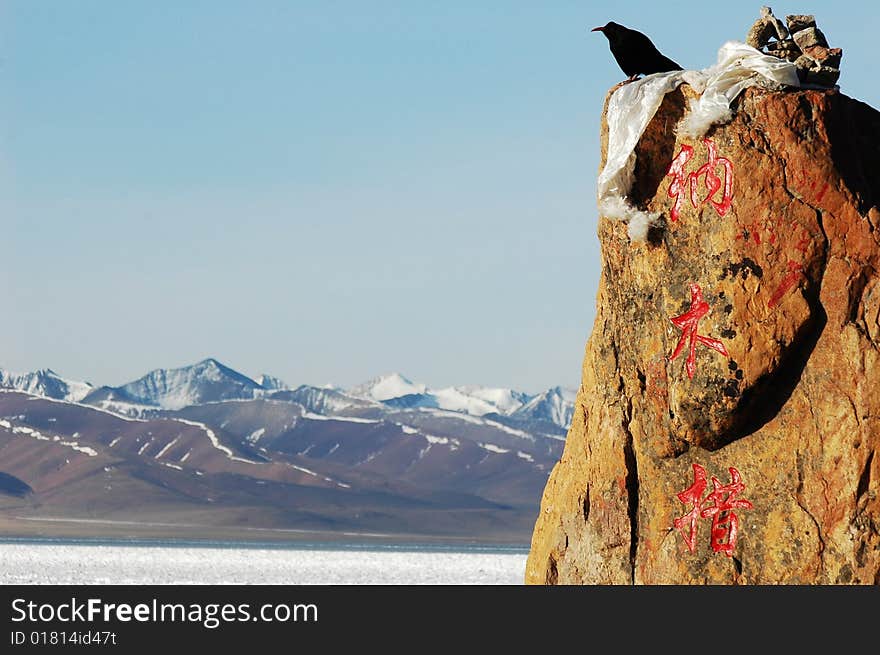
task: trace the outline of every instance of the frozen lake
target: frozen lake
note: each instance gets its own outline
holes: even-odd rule
[[[44,542],[9,540],[0,543],[0,584],[263,584],[296,585],[390,584],[519,585],[523,583],[527,552],[520,548],[475,548],[467,550],[425,546],[390,546],[298,545],[294,547],[260,546],[237,544],[196,545],[190,544],[87,544],[72,542]]]

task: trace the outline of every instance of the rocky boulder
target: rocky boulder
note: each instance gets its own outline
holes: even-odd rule
[[[627,201],[640,209],[661,214],[644,243],[629,240],[625,223],[600,216],[598,234],[603,252],[595,322],[587,344],[575,413],[563,454],[546,484],[524,578],[530,584],[880,584],[880,165],[880,112],[835,90],[772,90],[750,87],[735,100],[733,120],[698,139],[678,137],[674,128],[686,115],[694,92],[686,83],[667,95],[636,147],[635,179]],[[603,164],[607,145],[606,120],[603,116]]]

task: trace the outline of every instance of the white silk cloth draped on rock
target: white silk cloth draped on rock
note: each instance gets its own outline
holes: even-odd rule
[[[716,65],[699,71],[676,71],[652,74],[618,88],[609,100],[606,115],[608,138],[606,162],[598,178],[597,190],[599,213],[604,216],[628,222],[630,240],[645,240],[649,226],[655,222],[659,214],[650,214],[632,207],[626,199],[632,184],[635,165],[635,148],[645,129],[659,107],[665,95],[686,82],[702,95],[691,101],[688,113],[676,128],[678,135],[694,138],[702,137],[712,125],[726,122],[732,118],[730,104],[745,88],[759,84],[772,88],[801,87],[794,63],[765,54],[741,42],[729,41],[719,49]]]

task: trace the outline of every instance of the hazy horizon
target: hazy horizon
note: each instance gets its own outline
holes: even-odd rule
[[[49,369],[61,378],[76,382],[85,382],[96,388],[103,386],[121,386],[139,379],[156,370],[173,370],[187,368],[209,360],[213,360],[257,382],[262,375],[267,375],[277,379],[293,388],[303,384],[316,387],[330,387],[347,390],[376,379],[398,374],[413,384],[423,384],[429,389],[435,390],[446,387],[456,387],[475,386],[472,382],[465,380],[448,385],[440,385],[408,375],[405,371],[383,370],[346,386],[333,381],[297,380],[288,380],[269,371],[249,371],[231,364],[220,357],[207,357],[171,366],[156,366],[126,379],[110,382],[103,380],[90,380],[50,366],[38,367],[26,370],[12,369],[0,363],[0,371],[21,375]],[[527,388],[511,387],[516,391],[526,392],[533,395],[546,391],[550,388],[558,386],[576,391],[578,385],[572,386],[556,384],[541,388]],[[510,385],[498,384],[477,385],[480,386],[500,388],[511,388]]]

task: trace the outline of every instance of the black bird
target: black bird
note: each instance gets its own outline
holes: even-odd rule
[[[590,30],[602,32],[608,39],[613,56],[624,73],[630,77],[626,81],[634,81],[640,73],[645,75],[683,69],[677,63],[660,53],[648,37],[642,33],[625,27],[614,22],[609,22],[605,25]]]

